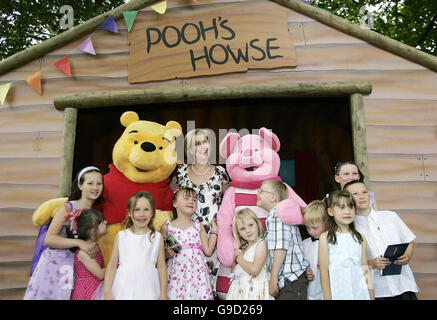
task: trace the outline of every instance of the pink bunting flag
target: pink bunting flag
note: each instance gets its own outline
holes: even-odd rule
[[[90,37],[87,38],[87,39],[78,46],[76,47],[80,50],[87,53],[94,55],[96,54],[94,49],[93,44]]]
[[[55,66],[60,70],[66,74],[70,77],[72,76],[71,72],[70,63],[68,57],[69,56],[64,56],[64,57],[55,62],[54,65]]]

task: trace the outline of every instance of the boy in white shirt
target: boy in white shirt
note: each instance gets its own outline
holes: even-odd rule
[[[394,300],[417,300],[416,294],[419,290],[410,267],[408,264],[412,257],[414,248],[414,242],[415,236],[395,212],[384,210],[375,211],[370,205],[368,190],[367,186],[363,182],[355,181],[351,181],[344,186],[344,190],[348,191],[352,196],[356,205],[356,211],[355,224],[356,230],[364,235],[367,240],[367,249],[368,263],[373,269],[375,299]],[[402,266],[401,275],[394,275],[382,276],[382,270],[391,263],[388,258],[383,258],[387,245],[409,243],[405,253],[392,263]]]
[[[310,203],[305,207],[301,209],[304,219],[304,223],[310,236],[302,242],[302,247],[305,259],[309,261],[310,265],[306,270],[307,279],[309,280],[307,295],[307,300],[323,300],[323,295],[320,280],[320,271],[318,265],[318,248],[320,235],[325,231],[325,227],[328,217],[328,215],[323,201],[315,200]]]

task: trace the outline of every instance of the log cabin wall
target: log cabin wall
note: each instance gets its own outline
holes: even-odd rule
[[[288,26],[294,42],[298,65],[296,69],[256,70],[240,73],[129,85],[127,71],[128,48],[126,26],[122,19],[117,21],[120,33],[116,35],[100,29],[92,37],[97,56],[92,56],[82,53],[76,48],[86,37],[70,43],[36,60],[0,76],[0,83],[14,82],[4,105],[0,107],[0,299],[22,299],[28,280],[28,273],[38,230],[32,226],[31,216],[35,208],[44,201],[57,197],[61,154],[61,141],[63,126],[63,112],[55,110],[53,103],[54,94],[66,93],[173,87],[224,86],[252,84],[286,83],[362,80],[372,82],[373,92],[364,98],[367,133],[367,143],[371,189],[375,192],[379,208],[395,210],[417,236],[414,257],[410,263],[421,292],[418,299],[437,299],[437,87],[437,74],[429,69],[366,43],[289,9],[283,8],[288,14]],[[216,5],[240,3],[255,5],[261,1],[200,0],[196,5],[184,0],[169,1],[169,10],[179,10],[181,14],[193,7],[206,12],[212,10]],[[36,71],[42,71],[43,96],[39,96],[23,79]],[[69,78],[54,67],[53,62],[68,54],[74,78]]]

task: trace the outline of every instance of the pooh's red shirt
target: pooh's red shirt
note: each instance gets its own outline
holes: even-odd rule
[[[142,190],[150,192],[154,197],[157,210],[166,211],[172,211],[172,206],[173,192],[169,185],[170,177],[161,182],[155,183],[136,183],[126,178],[113,164],[109,164],[109,173],[104,175],[104,180],[103,203],[95,208],[102,210],[105,218],[108,224],[120,223],[125,219],[127,207],[128,199],[135,193]]]

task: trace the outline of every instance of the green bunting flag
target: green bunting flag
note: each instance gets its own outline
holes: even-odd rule
[[[123,15],[128,29],[128,33],[130,31],[133,25],[138,11],[126,11],[122,13],[124,14]]]

